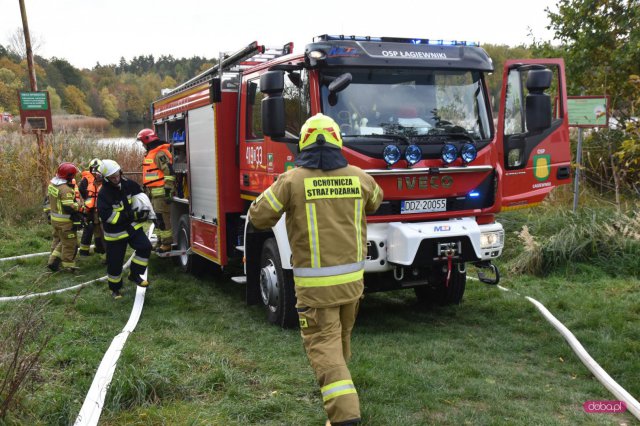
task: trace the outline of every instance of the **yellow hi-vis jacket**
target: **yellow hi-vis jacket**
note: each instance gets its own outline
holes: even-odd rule
[[[361,296],[363,288],[364,261],[367,254],[366,227],[366,213],[372,213],[379,207],[384,193],[373,178],[357,167],[349,165],[342,168],[327,171],[300,167],[280,175],[277,180],[252,203],[249,212],[250,221],[256,228],[263,229],[274,226],[282,215],[286,212],[286,227],[291,248],[294,280],[298,306],[321,308],[341,305],[355,300]]]
[[[53,182],[48,185],[48,192],[51,218],[52,222],[65,222],[69,223],[73,222],[72,218],[72,214],[78,211],[79,207],[76,198],[74,188],[70,187],[66,182],[59,184],[54,184]]]

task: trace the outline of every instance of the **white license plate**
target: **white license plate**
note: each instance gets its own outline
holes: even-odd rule
[[[418,213],[433,212],[437,212],[446,211],[446,199],[423,199],[421,200],[403,200],[401,203],[401,214]]]

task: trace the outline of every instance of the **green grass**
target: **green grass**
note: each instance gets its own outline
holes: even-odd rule
[[[590,375],[566,343],[529,302],[518,295],[470,281],[462,306],[427,309],[416,304],[412,291],[366,295],[354,333],[351,371],[360,395],[364,425],[477,424],[633,424],[632,415],[591,415],[583,412],[582,403],[587,400],[615,398]],[[279,329],[267,324],[261,308],[244,306],[242,299],[244,288],[230,282],[229,273],[217,277],[197,278],[181,273],[170,261],[152,258],[150,276],[152,281],[138,327],[128,340],[118,364],[101,419],[101,425],[141,424],[220,425],[322,425],[325,418],[318,390],[297,331]],[[7,424],[73,424],[103,354],[129,318],[135,288],[127,283],[124,300],[113,302],[103,282],[84,289],[52,297],[47,316],[57,333],[44,355],[43,363]],[[503,285],[540,300],[573,331],[593,357],[632,395],[640,395],[637,377],[640,370],[640,289],[638,279],[611,278],[594,267],[568,277],[554,273],[545,279],[505,275]],[[59,288],[104,275],[104,268],[95,257],[81,259],[81,277],[53,273],[33,288],[34,277],[43,275],[44,257],[0,265],[0,275],[10,273],[0,283],[0,296]],[[30,251],[15,242],[2,256]],[[0,305],[0,320],[8,311],[7,305]]]

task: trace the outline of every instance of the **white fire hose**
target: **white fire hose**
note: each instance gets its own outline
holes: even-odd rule
[[[0,262],[22,259],[28,258],[41,256],[48,255],[51,253],[49,252],[41,252],[39,253],[35,253],[23,255],[13,256],[12,257],[0,258]]]
[[[93,426],[97,425],[104,405],[104,401],[120,356],[127,339],[134,330],[139,320],[143,307],[146,290],[144,287],[137,286],[136,295],[133,307],[128,321],[123,329],[113,340],[110,346],[103,357],[90,388],[75,422],[73,426]],[[154,226],[152,224],[147,234],[150,235],[153,233]],[[141,277],[147,280],[147,270]]]
[[[563,337],[583,363],[602,384],[617,398],[625,403],[627,408],[636,418],[640,420],[640,403],[614,380],[588,353],[569,329],[565,326],[540,302],[528,296],[523,296],[528,300],[540,311],[545,318]],[[501,286],[497,286],[500,290],[508,292],[511,290]],[[514,291],[515,294],[520,294]]]

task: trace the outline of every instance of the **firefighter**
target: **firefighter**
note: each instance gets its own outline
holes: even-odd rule
[[[291,249],[297,308],[303,344],[320,386],[325,409],[331,425],[348,425],[360,423],[359,399],[346,364],[351,356],[350,339],[363,289],[364,262],[366,254],[366,213],[373,213],[380,204],[384,194],[373,178],[357,167],[349,165],[342,154],[342,141],[338,125],[328,116],[317,114],[307,120],[301,130],[299,145],[300,152],[296,160],[297,167],[280,175],[276,181],[253,202],[249,210],[250,221],[258,230],[273,227],[286,212],[286,227]]]
[[[81,209],[85,219],[86,226],[84,227],[80,242],[79,255],[84,256],[89,256],[92,237],[94,237],[95,253],[101,254],[105,253],[102,230],[100,224],[96,206],[98,192],[102,184],[102,177],[97,169],[102,165],[99,159],[95,158],[90,161],[87,170],[81,171],[82,178],[78,187],[79,191],[84,203]]]
[[[150,283],[141,277],[147,267],[151,249],[151,243],[142,228],[148,212],[133,211],[131,207],[132,197],[142,192],[142,188],[137,183],[122,176],[121,169],[117,162],[108,159],[103,161],[98,171],[103,177],[103,184],[98,194],[97,203],[98,214],[103,225],[106,246],[108,283],[114,299],[121,299],[122,277],[123,265],[127,244],[136,251],[132,261],[128,279],[143,287],[147,287]]]
[[[80,171],[73,163],[64,162],[59,165],[56,175],[50,182],[48,189],[48,209],[53,230],[53,237],[51,253],[48,262],[47,267],[54,272],[59,270],[61,266],[66,270],[73,271],[77,269],[75,262],[77,247],[77,230],[81,224],[78,202],[75,195],[73,182],[75,175]]]
[[[161,140],[152,129],[143,129],[138,133],[137,138],[144,146],[147,152],[143,164],[143,183],[150,198],[156,215],[156,234],[158,239],[157,252],[162,253],[171,251],[173,240],[171,221],[171,210],[172,194],[175,184],[175,174],[173,168],[173,159],[167,142]]]

